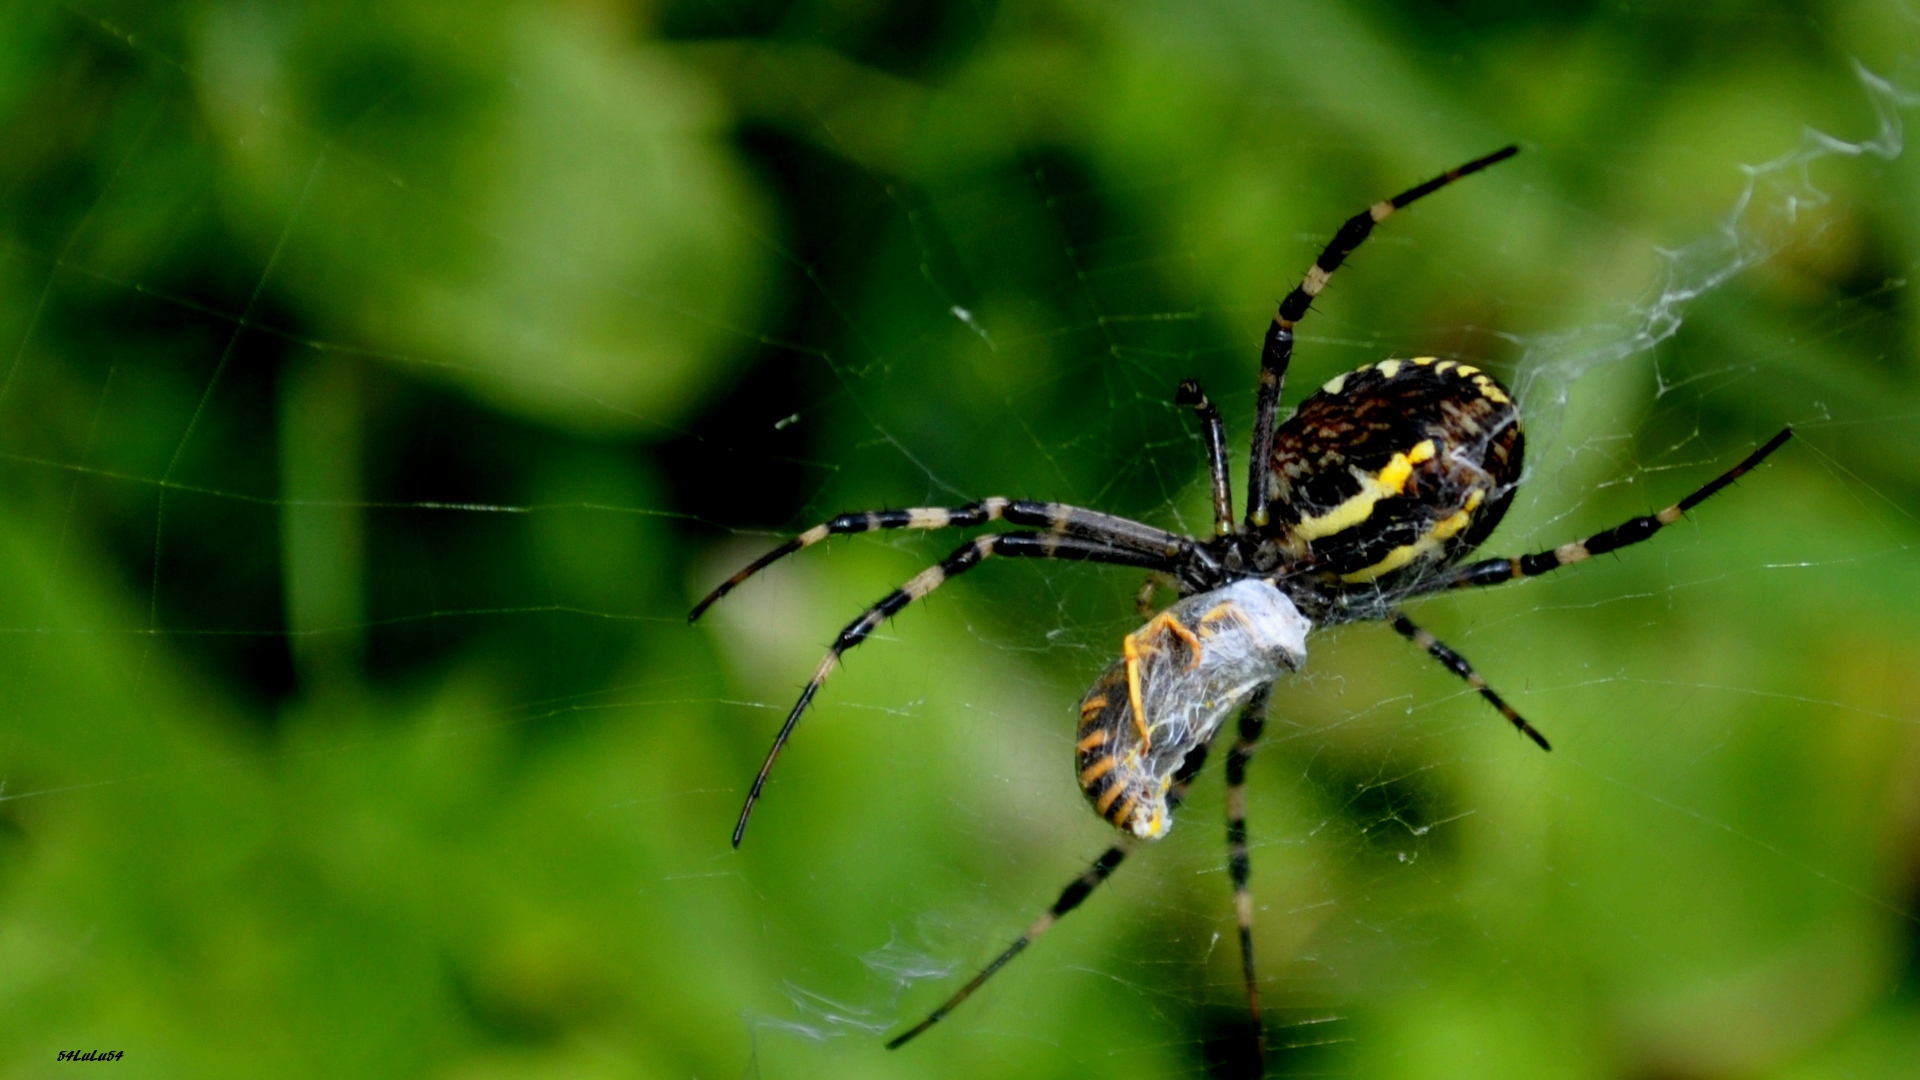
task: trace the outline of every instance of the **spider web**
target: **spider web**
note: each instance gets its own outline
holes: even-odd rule
[[[1058,499],[1205,536],[1204,449],[1171,389],[1195,375],[1226,413],[1240,499],[1259,333],[1332,227],[1366,202],[1517,137],[1526,152],[1383,225],[1304,323],[1287,403],[1338,372],[1388,356],[1437,354],[1489,366],[1517,391],[1529,429],[1527,480],[1487,552],[1539,551],[1673,501],[1791,422],[1799,437],[1769,465],[1648,544],[1550,579],[1414,608],[1556,743],[1540,756],[1461,685],[1378,625],[1314,635],[1307,670],[1277,689],[1250,789],[1258,941],[1275,1075],[1530,1075],[1588,1069],[1640,1075],[1895,1075],[1914,1052],[1920,688],[1912,678],[1915,502],[1905,119],[1920,99],[1905,8],[1872,4],[1800,15],[1822,47],[1778,72],[1676,60],[1673,74],[1569,61],[1516,33],[1494,49],[1446,20],[1390,34],[1350,10],[953,11],[951,26],[846,27],[696,4],[649,17],[505,10],[491,31],[469,13],[320,26],[248,5],[130,15],[81,4],[20,18],[65,78],[10,76],[17,115],[83,116],[12,178],[0,406],[13,580],[0,603],[0,950],[15,1070],[77,1045],[184,1072],[672,1072],[693,1075],[1243,1075],[1246,1037],[1216,762],[1173,829],[941,1026],[891,1057],[877,1049],[996,953],[1112,838],[1071,785],[1069,707],[1135,622],[1132,575],[1070,564],[990,565],[943,588],[852,653],[802,726],[740,853],[724,843],[745,780],[831,633],[960,537],[890,534],[835,541],[777,565],[687,630],[686,603],[781,536],[849,508],[954,504],[989,494]],[[1768,17],[1656,13],[1583,23],[1600,36],[1792,37]],[[434,125],[465,108],[505,118],[477,150]],[[1598,118],[1612,100],[1642,101],[1635,129]]]

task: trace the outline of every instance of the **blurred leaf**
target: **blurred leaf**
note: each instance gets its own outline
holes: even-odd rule
[[[236,3],[207,11],[198,40],[199,93],[231,163],[242,224],[271,262],[265,278],[297,299],[322,336],[464,386],[490,401],[583,431],[662,433],[741,359],[755,332],[746,321],[765,277],[764,210],[722,141],[726,116],[699,77],[660,48],[619,41],[619,28],[587,17],[550,18],[519,3],[447,10],[425,5],[318,5],[296,8]]]

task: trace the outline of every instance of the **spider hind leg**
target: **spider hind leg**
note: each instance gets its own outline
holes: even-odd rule
[[[1782,430],[1738,464],[1674,504],[1654,514],[1638,516],[1580,541],[1570,542],[1552,550],[1514,557],[1486,559],[1471,563],[1441,577],[1418,592],[1431,592],[1451,588],[1468,588],[1495,585],[1522,578],[1538,576],[1647,540],[1760,464],[1793,436],[1791,427]]]
[[[1266,528],[1269,518],[1268,480],[1280,400],[1294,347],[1295,328],[1336,270],[1367,239],[1376,224],[1415,201],[1454,182],[1515,155],[1519,147],[1511,145],[1457,167],[1386,200],[1382,200],[1346,220],[1306,273],[1302,281],[1280,303],[1264,339],[1249,467],[1246,525],[1252,528]]]

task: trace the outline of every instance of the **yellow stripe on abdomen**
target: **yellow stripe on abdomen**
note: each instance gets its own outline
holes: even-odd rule
[[[1408,453],[1396,453],[1377,473],[1367,474],[1355,469],[1353,474],[1361,485],[1361,490],[1325,513],[1303,519],[1293,527],[1293,535],[1303,541],[1310,542],[1342,532],[1366,521],[1380,500],[1402,494],[1415,466],[1433,458],[1436,452],[1433,441],[1429,439],[1416,444]]]
[[[1367,567],[1341,576],[1340,580],[1349,583],[1365,583],[1402,568],[1440,549],[1444,542],[1461,532],[1470,524],[1472,517],[1471,510],[1463,509],[1432,525],[1423,536],[1412,544],[1398,546],[1390,550],[1382,559]]]

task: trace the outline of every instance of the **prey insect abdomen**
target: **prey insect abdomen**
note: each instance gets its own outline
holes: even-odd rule
[[[1245,578],[1226,587],[1182,599],[1125,638],[1122,657],[1100,675],[1081,703],[1076,745],[1077,778],[1096,811],[1116,827],[1145,839],[1162,836],[1170,825],[1167,795],[1176,771],[1194,748],[1211,741],[1229,714],[1260,688],[1303,663],[1309,622],[1270,581]]]

